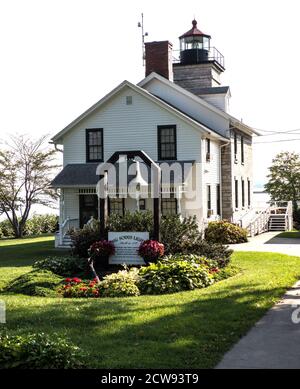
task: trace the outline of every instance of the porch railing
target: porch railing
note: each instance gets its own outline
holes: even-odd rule
[[[60,245],[63,245],[63,242],[64,238],[69,231],[73,228],[78,228],[78,219],[72,219],[68,217],[67,219],[60,224],[59,233],[59,239]]]
[[[254,236],[268,231],[269,227],[269,223],[271,212],[271,207],[269,206],[264,209],[264,210],[260,211],[258,215],[252,220],[246,228],[248,232],[248,234],[252,237]]]

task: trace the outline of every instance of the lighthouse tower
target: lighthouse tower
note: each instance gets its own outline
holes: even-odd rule
[[[174,82],[193,93],[197,94],[200,89],[220,86],[221,84],[220,76],[225,70],[223,55],[215,48],[211,46],[211,36],[200,31],[197,26],[197,21],[193,20],[191,29],[179,37],[180,45],[180,58],[179,62],[173,64]]]

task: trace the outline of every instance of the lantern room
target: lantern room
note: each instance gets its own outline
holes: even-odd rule
[[[191,30],[179,37],[180,43],[180,54],[181,64],[189,65],[190,64],[196,64],[206,62],[209,60],[210,44],[211,36],[205,34],[197,28],[197,21],[193,19],[192,24],[193,26]]]

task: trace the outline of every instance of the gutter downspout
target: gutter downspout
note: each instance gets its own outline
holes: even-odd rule
[[[63,153],[63,150],[58,148],[57,144],[53,142],[49,142],[49,144],[54,145],[56,151]]]

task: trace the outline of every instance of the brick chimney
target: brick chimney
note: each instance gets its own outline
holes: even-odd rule
[[[155,72],[173,82],[173,65],[172,48],[172,44],[168,41],[159,41],[157,42],[151,42],[145,43],[145,52],[146,74],[146,78],[150,73]]]

